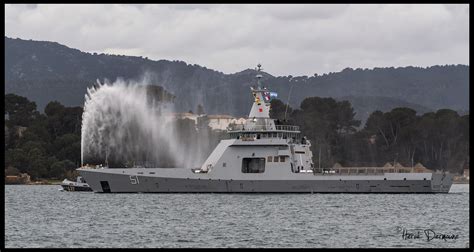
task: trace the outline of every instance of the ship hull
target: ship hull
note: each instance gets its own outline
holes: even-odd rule
[[[380,176],[363,176],[357,175],[349,176],[304,174],[306,175],[298,179],[281,180],[237,179],[205,178],[179,178],[155,176],[122,174],[118,172],[103,172],[99,170],[79,170],[94,192],[117,193],[448,193],[452,183],[453,174],[430,174],[430,179],[422,179],[418,176],[414,179],[410,179],[410,174],[404,174],[409,179],[403,180],[403,174],[394,174],[394,179],[385,180]]]

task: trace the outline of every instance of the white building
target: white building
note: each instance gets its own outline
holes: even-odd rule
[[[188,119],[193,120],[197,125],[197,118],[200,117],[199,115],[187,112],[183,113],[176,113],[172,114],[175,119]]]
[[[209,120],[208,126],[213,130],[226,130],[230,124],[243,125],[245,122],[246,118],[240,117],[242,118],[236,118],[232,116],[228,115],[199,115],[191,113],[175,113],[171,115],[177,119],[189,119],[194,121],[197,126],[198,122],[198,118],[203,117],[207,117],[208,122]]]
[[[214,130],[226,130],[228,126],[232,123],[238,125],[244,124],[246,119],[244,118],[236,118],[229,115],[208,115],[209,124],[208,125]]]

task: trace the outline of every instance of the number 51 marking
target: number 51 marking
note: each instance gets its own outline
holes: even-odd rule
[[[130,180],[130,183],[133,184],[139,184],[139,180],[137,176],[135,175],[131,175],[129,176]]]

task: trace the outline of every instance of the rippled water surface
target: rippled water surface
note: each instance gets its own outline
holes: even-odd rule
[[[103,194],[88,192],[61,192],[59,186],[5,185],[5,248],[20,247],[319,247],[465,247],[469,239],[469,185],[454,184],[449,194]],[[434,239],[428,242],[424,233],[428,228],[439,234],[458,235],[457,239],[448,240]],[[420,238],[402,239],[403,229],[411,233],[421,232]]]

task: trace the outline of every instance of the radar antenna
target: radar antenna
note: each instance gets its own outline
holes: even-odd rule
[[[257,77],[257,87],[260,91],[261,88],[261,85],[260,80],[263,76],[260,73],[262,69],[263,71],[263,68],[261,68],[261,64],[260,63],[256,66],[258,67],[255,69],[257,72],[256,79]]]

